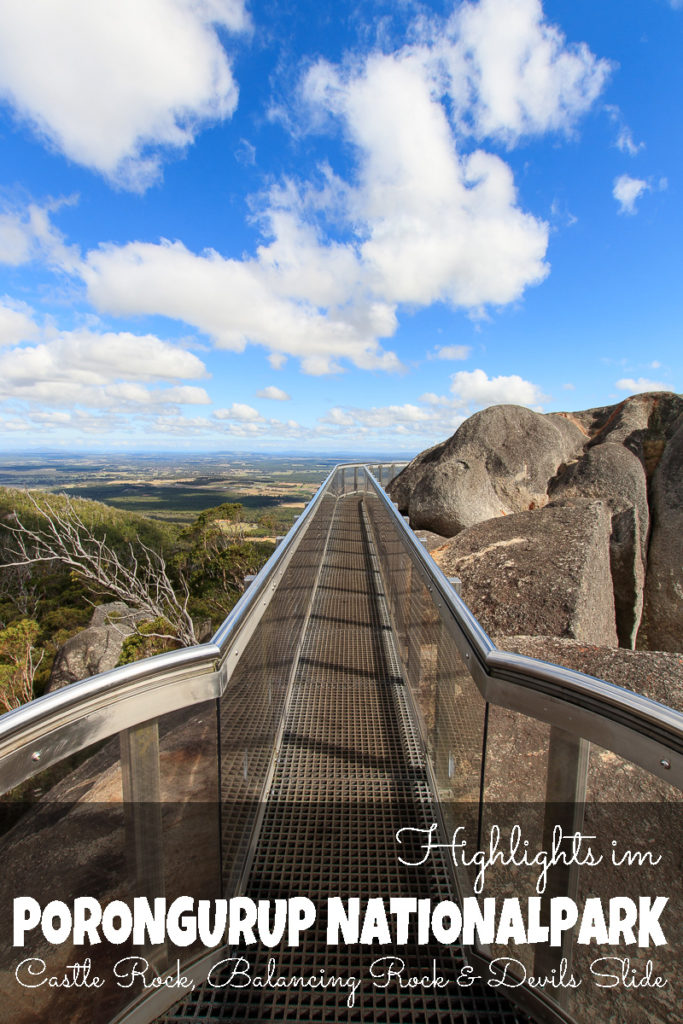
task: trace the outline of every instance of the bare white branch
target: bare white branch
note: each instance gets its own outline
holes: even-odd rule
[[[195,645],[197,641],[193,622],[188,610],[189,590],[186,580],[179,575],[178,592],[170,579],[164,557],[138,539],[135,545],[128,543],[128,556],[125,560],[107,541],[106,536],[97,537],[81,517],[69,496],[61,495],[58,500],[48,496],[39,501],[29,492],[24,493],[42,524],[38,528],[29,527],[14,513],[11,521],[3,524],[13,539],[8,543],[8,560],[1,566],[8,569],[43,562],[56,562],[68,568],[85,581],[93,592],[112,595],[140,610],[150,619],[164,618],[169,622],[174,632],[162,636],[177,639],[185,646]]]

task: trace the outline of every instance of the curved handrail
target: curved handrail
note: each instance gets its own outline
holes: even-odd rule
[[[565,729],[619,753],[683,790],[683,713],[637,693],[580,672],[518,654],[499,650],[432,558],[427,555],[424,548],[372,474],[367,472],[374,492],[392,517],[413,560],[423,574],[439,608],[443,611],[449,625],[455,628],[455,638],[484,699]]]
[[[225,689],[231,668],[238,657],[242,643],[254,630],[336,471],[335,466],[304,511],[219,628],[209,643],[164,653],[104,672],[45,695],[0,716],[0,792],[5,792],[72,753],[132,726],[175,710],[218,697]]]
[[[133,725],[177,709],[217,697],[224,691],[233,664],[269,603],[270,598],[337,471],[362,467],[375,493],[391,515],[413,559],[432,588],[437,606],[443,611],[484,699],[575,732],[618,752],[683,789],[683,714],[641,695],[587,675],[510,652],[500,651],[421,545],[365,463],[347,463],[334,468],[292,528],[209,643],[155,656],[81,681],[0,716],[0,758],[3,792],[63,757]]]

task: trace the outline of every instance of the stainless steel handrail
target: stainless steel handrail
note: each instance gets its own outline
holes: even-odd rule
[[[209,643],[162,654],[111,670],[72,684],[0,716],[0,792],[5,792],[53,764],[95,742],[138,724],[175,710],[218,697],[225,690],[232,668],[267,607],[276,587],[337,471],[335,466],[302,514],[217,631]]]
[[[363,467],[376,494],[387,509],[412,558],[431,585],[434,599],[451,628],[484,699],[572,731],[619,753],[683,789],[683,713],[599,679],[521,655],[498,650],[412,532],[365,463],[347,463],[334,468],[297,521],[209,643],[146,659],[79,682],[0,716],[0,788],[5,792],[44,768],[94,742],[162,714],[219,696],[225,689],[231,671],[269,603],[270,598],[337,471]]]
[[[368,478],[376,495],[392,518],[412,559],[424,576],[446,624],[450,629],[485,700],[557,726],[618,753],[683,790],[683,713],[644,696],[597,678],[553,664],[498,649],[414,534],[373,475],[368,471]]]

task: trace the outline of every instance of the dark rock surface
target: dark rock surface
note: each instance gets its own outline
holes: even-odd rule
[[[388,491],[403,513],[409,514],[411,526],[450,536],[483,520],[541,506],[547,502],[547,483],[560,464],[578,455],[586,439],[580,428],[561,415],[546,416],[518,406],[502,405],[482,410],[465,421],[451,438],[415,458],[389,486]]]
[[[120,657],[124,639],[134,631],[136,623],[146,617],[146,613],[132,609],[122,602],[113,602],[95,607],[89,627],[67,640],[57,652],[50,677],[47,692],[51,692],[72,683],[115,667]]]
[[[650,541],[647,579],[645,593],[644,632],[648,647],[652,649],[683,652],[683,417],[681,415],[677,431],[667,445],[652,481],[651,496],[653,527]]]
[[[624,446],[610,441],[590,448],[577,461],[561,466],[556,476],[548,484],[548,494],[553,499],[572,500],[594,498],[605,502],[611,513],[610,563],[614,588],[617,629],[621,647],[633,648],[641,619],[646,566],[649,517],[646,476],[640,460]]]
[[[611,529],[611,518],[607,504],[585,501],[567,505],[551,505],[541,510],[520,513],[484,522],[465,530],[431,553],[447,576],[459,576],[462,582],[462,597],[489,634],[532,634],[565,636],[613,648],[617,643],[609,548]]]

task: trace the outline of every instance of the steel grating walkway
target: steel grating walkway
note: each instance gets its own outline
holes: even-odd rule
[[[427,827],[435,819],[424,760],[407,704],[361,496],[351,495],[338,501],[286,711],[284,733],[267,799],[246,893],[256,900],[306,894],[319,907],[319,920],[304,934],[300,947],[250,948],[230,952],[247,958],[250,978],[266,978],[269,958],[275,959],[271,977],[318,976],[363,979],[353,1006],[347,1005],[348,987],[318,989],[287,987],[219,987],[227,975],[212,986],[205,984],[158,1020],[165,1024],[205,1020],[240,1022],[288,1021],[315,1024],[428,1022],[432,1024],[526,1024],[528,1019],[487,986],[401,989],[395,981],[386,988],[374,987],[369,965],[382,956],[404,957],[407,973],[431,973],[433,959],[440,974],[454,980],[463,962],[459,949],[440,945],[404,947],[368,946],[327,946],[323,909],[328,896],[369,898],[399,896],[438,899],[453,898],[446,863],[434,859],[418,869],[399,864],[395,832],[405,825]]]

